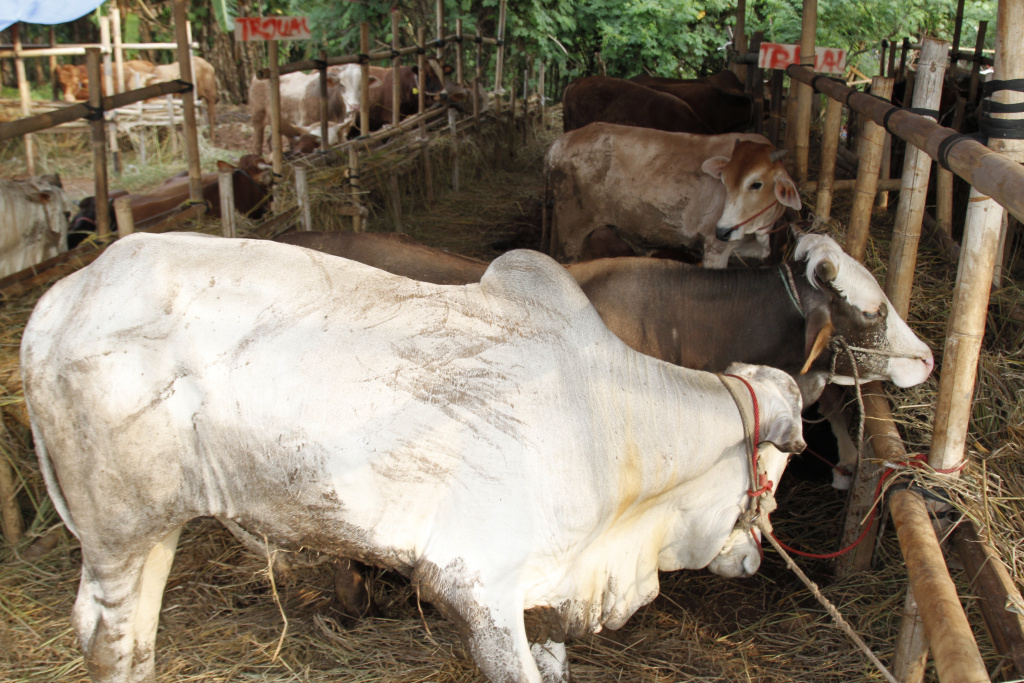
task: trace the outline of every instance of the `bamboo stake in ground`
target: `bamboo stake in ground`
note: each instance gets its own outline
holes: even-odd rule
[[[808,169],[811,119],[813,90],[810,86],[800,83],[797,88],[796,151],[796,167],[797,181],[802,182],[807,180]],[[809,66],[813,70],[815,62],[815,37],[817,21],[817,0],[804,0],[803,4],[800,58],[800,64]]]
[[[14,470],[6,458],[0,453],[0,522],[2,522],[2,529],[3,537],[10,548],[20,541],[23,536],[24,524],[17,498],[18,487],[16,482]],[[6,429],[2,429],[0,433],[6,436]]]
[[[114,66],[116,92],[120,93],[125,91],[124,63],[119,9],[115,6],[110,8],[110,24],[112,33]]]
[[[89,104],[95,114],[91,124],[91,143],[93,154],[95,185],[94,191],[97,233],[110,234],[110,214],[107,171],[105,124],[101,109],[102,103],[100,87],[92,87],[89,91]],[[100,48],[86,48],[87,71],[90,82],[100,84]]]
[[[401,88],[401,79],[400,75],[401,59],[399,55],[395,54],[392,60],[392,86],[391,126],[398,125],[400,116]],[[399,39],[398,22],[399,17],[398,10],[394,9],[391,14],[392,52],[397,53],[400,47]]]
[[[908,144],[902,176],[901,189],[893,231],[888,268],[886,273],[885,290],[896,312],[901,318],[906,319],[909,311],[911,293],[932,162],[931,158],[918,148]],[[939,108],[949,44],[944,41],[928,37],[924,40],[919,61],[917,83],[912,106],[916,109],[935,110]]]
[[[369,24],[363,21],[360,25],[360,49],[361,83],[361,101],[363,105],[360,112],[360,126],[361,136],[369,135],[369,62],[367,56],[369,52]]]
[[[456,44],[456,66],[455,64],[456,81],[459,85],[463,84],[464,71],[463,28],[462,18],[456,20]]]
[[[361,189],[358,155],[354,145],[348,148],[348,176],[350,185],[351,199],[353,206],[356,210],[353,216],[353,232],[359,233],[364,231],[366,226],[363,224],[361,206],[362,208]]]
[[[202,201],[201,173],[198,140],[197,123],[195,111],[195,98],[194,89],[182,94],[185,145],[188,162],[188,171],[190,191],[190,200],[197,203]],[[185,0],[174,0],[175,31],[178,47],[177,53],[181,80],[194,85],[194,78],[191,63]]]
[[[307,170],[305,166],[299,165],[295,165],[294,171],[297,201],[300,214],[300,225],[302,230],[307,231],[312,231],[311,209],[309,197],[307,178]]]
[[[326,50],[321,50],[319,54],[319,104],[321,139],[320,149],[325,151],[329,148],[328,111],[328,86],[327,59],[328,55]]]
[[[423,168],[422,178],[425,200],[428,207],[433,205],[434,201],[433,184],[432,163],[429,151],[429,139],[425,123],[421,122],[419,129],[419,142],[422,170]]]
[[[111,34],[109,17],[99,17],[99,25],[103,52],[102,61],[102,67],[103,79],[102,84],[103,94],[109,97],[115,93],[114,76],[111,57]],[[115,175],[120,176],[122,167],[120,150],[117,139],[116,119],[112,119],[106,127],[108,138],[108,149],[113,162],[113,168]]]
[[[897,638],[896,650],[894,656],[893,670],[896,677],[903,683],[920,683],[923,679],[927,665],[928,643],[918,605],[913,593],[913,589],[908,586],[906,597],[904,601],[904,615]]]
[[[26,117],[31,116],[31,94],[25,69],[24,60],[19,56],[14,59],[19,92],[21,116]],[[35,175],[35,150],[34,135],[24,135],[24,141],[27,171],[29,175]],[[12,28],[14,47],[16,54],[21,51],[20,23],[15,23]],[[92,91],[90,89],[90,101]]]
[[[131,234],[135,231],[133,211],[131,205],[131,196],[122,196],[114,200],[114,209],[117,220],[118,228],[118,239]]]
[[[425,74],[426,65],[425,48],[425,29],[421,27],[417,31],[417,44],[418,48],[417,67],[420,74]],[[423,114],[426,106],[425,101],[425,92],[423,88],[418,89],[417,103],[417,114]]]
[[[878,172],[882,151],[882,146],[885,130],[871,119],[865,119],[861,134],[860,155],[856,187],[850,213],[845,250],[858,261],[864,261],[869,231],[872,208],[874,203],[878,179]],[[887,100],[891,97],[893,82],[892,78],[874,77],[872,81],[871,92],[878,97]]]
[[[273,172],[279,176],[283,173],[283,146],[281,126],[280,87],[279,60],[279,44],[277,40],[268,41],[268,56],[270,73],[269,82],[272,164]]]
[[[500,115],[502,110],[503,80],[504,54],[504,44],[507,8],[507,0],[500,0],[499,7],[498,31],[497,38],[498,42],[495,71],[495,82],[494,89],[497,94],[496,105],[496,113]]]
[[[218,173],[218,184],[222,229],[222,233],[225,238],[234,238],[236,235],[236,226],[234,208],[233,171],[222,171]]]
[[[737,0],[737,4],[734,31],[733,46],[734,52],[736,57],[743,57],[747,52],[747,41],[745,30],[746,0]],[[730,61],[729,67],[742,82],[745,81],[747,73],[747,66],[743,63],[737,60]]]
[[[831,209],[835,176],[836,156],[838,151],[842,110],[843,104],[831,98],[827,98],[824,126],[822,134],[820,167],[815,210],[815,215],[822,220],[829,221]]]

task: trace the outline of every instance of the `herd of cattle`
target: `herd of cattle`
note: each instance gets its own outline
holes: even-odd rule
[[[933,370],[932,352],[894,311],[872,274],[826,235],[801,235],[791,258],[775,265],[735,265],[731,260],[765,261],[768,234],[787,210],[800,211],[800,196],[768,139],[742,132],[751,118],[733,78],[722,74],[702,82],[628,81],[597,76],[570,84],[564,95],[565,130],[545,158],[545,197],[551,208],[542,246],[558,259],[530,250],[511,251],[488,263],[426,247],[399,235],[292,232],[271,240],[225,239],[196,234],[132,235],[115,242],[95,262],[58,282],[41,298],[24,331],[21,353],[24,390],[42,473],[60,517],[81,542],[83,567],[73,620],[93,681],[151,681],[162,596],[182,525],[198,516],[214,516],[251,549],[322,553],[348,559],[338,585],[353,612],[367,612],[370,596],[358,590],[360,562],[399,571],[459,627],[468,652],[489,681],[568,682],[567,638],[621,625],[659,592],[658,571],[705,568],[727,577],[750,576],[761,565],[760,537],[751,520],[779,481],[790,456],[803,450],[801,411],[841,385],[880,379],[906,388],[923,382]],[[379,100],[360,101],[353,69],[331,67],[331,119],[343,124],[365,106],[382,126],[397,103],[390,101],[392,70],[372,73]],[[316,135],[315,74],[282,77],[291,136]],[[261,84],[253,83],[254,156],[244,157],[242,175],[263,189]],[[401,71],[403,89],[450,93],[443,68],[431,66],[432,76]],[[694,250],[702,266],[649,256],[679,248]],[[688,130],[658,130],[651,122],[683,120]]]

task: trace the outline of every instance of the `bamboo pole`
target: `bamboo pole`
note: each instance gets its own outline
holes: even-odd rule
[[[113,203],[118,229],[117,228],[118,238],[134,233],[135,229],[134,220],[134,216],[131,204],[131,197],[127,195],[116,198]]]
[[[57,55],[49,55],[48,57],[52,90],[52,96],[54,100],[60,99],[61,95],[59,90],[60,86],[57,77]],[[56,38],[55,29],[51,26],[49,29],[49,40],[52,47],[56,42]]]
[[[988,683],[990,679],[962,608],[954,585],[945,566],[941,548],[933,530],[926,506],[920,494],[910,490],[901,490],[890,494],[889,507],[906,563],[912,589],[916,598],[927,638],[934,656],[936,670],[940,681],[955,681],[959,683]]]
[[[369,134],[369,62],[367,57],[369,50],[369,24],[363,21],[360,25],[360,58],[359,62],[361,67],[361,100],[364,105],[361,109],[360,116],[360,127],[361,135],[365,136]]]
[[[26,117],[31,115],[31,95],[23,59],[19,56],[15,56],[15,67],[19,93],[21,115]],[[30,176],[35,174],[35,142],[33,136],[26,135],[24,139],[27,172]],[[16,54],[21,51],[20,23],[15,23],[12,28],[13,39]]]
[[[122,44],[122,35],[120,17],[120,11],[116,5],[110,8],[110,23],[112,34],[114,65],[114,69],[116,92],[120,93],[125,91],[124,58]]]
[[[426,41],[424,28],[420,27],[417,31],[417,44],[418,48],[417,67],[420,74],[426,74],[426,60],[424,48]],[[420,88],[418,94],[418,106],[417,110],[418,114],[423,114],[426,108],[424,88]]]
[[[105,123],[102,113],[102,96],[100,87],[89,87],[89,105],[96,114],[91,123],[91,141],[95,179],[95,190],[96,230],[98,234],[110,234],[110,210],[108,192],[106,137],[104,129]],[[87,71],[90,83],[100,84],[100,48],[88,48],[87,53]]]
[[[479,40],[480,34],[478,29],[475,35],[477,40],[475,65],[473,83],[473,118],[475,127],[479,125],[479,117],[482,104],[479,97],[481,91],[483,80],[483,48],[482,44]]]
[[[904,616],[899,629],[894,657],[893,672],[897,679],[902,683],[919,683],[923,680],[927,665],[928,643],[918,605],[912,588],[908,586],[907,592],[904,602]]]
[[[456,40],[456,66],[456,81],[459,85],[463,84],[464,69],[463,30],[463,23],[461,18],[456,20],[456,26],[455,30]]]
[[[887,39],[883,39],[880,44],[879,67],[879,75],[884,76],[893,74],[886,74],[886,49],[891,45]]]
[[[278,71],[279,59],[279,41],[273,40],[268,42],[268,56],[270,72],[269,83],[271,134],[272,167],[275,174],[279,175],[283,174],[283,144],[281,128],[280,75]]]
[[[225,238],[234,238],[236,235],[236,226],[234,206],[233,171],[220,171],[218,174],[218,187],[222,229],[222,233]]]
[[[112,44],[110,22],[110,17],[99,17],[99,24],[103,54],[102,59],[103,78],[102,83],[103,96],[112,96],[115,92],[114,74],[111,55],[112,49]],[[113,168],[115,175],[120,176],[122,168],[120,147],[117,138],[116,120],[111,120],[106,127],[106,132],[108,136],[108,149],[113,162]],[[100,82],[90,82],[90,88],[99,87]]]
[[[361,209],[362,205],[358,155],[354,145],[348,147],[348,176],[350,184],[350,195],[352,203],[356,211],[353,215],[353,232],[358,233],[362,232],[366,229],[362,222]]]
[[[968,101],[973,104],[977,102],[977,95],[980,79],[981,61],[976,59],[972,64],[972,70],[969,88]],[[975,52],[975,57],[981,57],[988,25],[988,21],[980,21],[978,28]]]
[[[902,79],[906,79],[907,75],[907,57],[909,50],[910,43],[909,38],[904,37],[902,42],[900,64],[897,77],[897,80]]]
[[[300,212],[300,223],[302,231],[310,231],[313,229],[311,216],[311,207],[309,197],[306,166],[297,165],[294,167],[297,201]]]
[[[773,145],[777,146],[779,145],[782,122],[782,107],[784,96],[784,72],[780,70],[772,70],[771,87],[771,100],[767,136]]]
[[[894,226],[885,284],[885,290],[897,314],[905,320],[908,316],[910,301],[932,161],[926,153],[915,147],[908,145],[902,176],[902,183]],[[937,110],[939,107],[949,45],[944,41],[929,37],[924,40],[919,61],[917,82],[912,105],[915,109]]]
[[[498,33],[497,38],[498,42],[495,69],[495,84],[494,89],[497,94],[496,103],[496,111],[500,116],[502,109],[503,82],[504,52],[504,43],[506,22],[507,0],[500,0],[499,7]]]
[[[871,214],[877,188],[879,168],[885,130],[873,120],[865,120],[862,128],[860,152],[860,162],[858,167],[857,182],[849,219],[845,251],[859,261],[864,261],[869,233]],[[888,100],[891,96],[894,79],[881,77],[872,78],[871,93],[877,97]]]
[[[745,87],[746,91],[752,98],[752,129],[754,133],[764,134],[764,92],[763,71],[754,64],[747,68]],[[750,41],[750,48],[753,53],[759,53],[761,43],[763,39],[763,32],[757,31],[753,35]]]
[[[538,82],[539,104],[538,108],[541,125],[545,130],[547,129],[546,120],[545,95],[545,63],[542,61],[539,67],[538,76]]]
[[[393,84],[392,99],[391,124],[397,125],[400,118],[401,84],[400,72],[401,62],[401,57],[396,54],[392,60],[393,75],[392,80]],[[393,53],[397,53],[400,46],[398,22],[399,17],[398,10],[396,9],[391,11],[391,19],[392,49]]]
[[[796,79],[791,79],[789,89],[785,99],[785,119],[784,148],[792,152],[782,159],[784,166],[791,176],[796,177],[796,161],[794,152],[797,142],[797,88],[799,84]]]
[[[425,123],[420,123],[419,130],[419,146],[421,165],[423,170],[422,179],[425,191],[424,194],[425,201],[428,207],[432,206],[434,201],[432,163],[429,151],[429,137],[428,137]]]
[[[955,73],[956,62],[960,60],[960,44],[962,32],[962,27],[964,14],[965,0],[958,0],[954,26],[954,31],[952,43],[952,67]]]
[[[175,122],[175,109],[173,97],[169,93],[165,98],[167,114],[168,137],[170,138],[172,155],[177,157],[179,152],[179,147],[177,130]]]
[[[835,178],[836,155],[838,150],[842,110],[842,103],[827,97],[824,127],[822,134],[820,167],[815,210],[815,215],[822,220],[828,221],[830,216]]]
[[[329,133],[328,120],[329,116],[328,105],[328,81],[327,50],[320,50],[319,55],[318,73],[319,83],[319,105],[321,140],[321,150],[326,151],[329,147]],[[346,116],[346,111],[341,114]]]
[[[24,529],[24,523],[17,497],[18,487],[13,468],[6,458],[0,458],[0,520],[3,536],[9,548],[13,548],[23,537]]]
[[[807,180],[809,155],[810,135],[813,89],[802,82],[797,88],[796,151],[795,157],[797,180],[802,182]],[[817,0],[804,0],[803,4],[800,61],[800,65],[808,65],[813,70],[815,62],[815,37],[817,21]]]
[[[194,91],[189,91],[182,94],[185,145],[188,162],[188,169],[190,192],[190,201],[195,202],[202,202],[201,175]],[[178,58],[180,73],[180,80],[194,85],[190,55],[185,0],[174,0],[175,31],[178,45]]]
[[[441,43],[444,39],[445,34],[444,29],[445,23],[444,0],[436,0],[436,32],[438,43],[435,53],[435,57],[439,61],[443,59],[444,52]]]
[[[733,45],[735,56],[740,57],[745,56],[748,50],[747,41],[745,30],[746,0],[737,0],[737,5],[735,21]],[[731,69],[741,81],[745,81],[747,76],[747,66],[743,63],[737,60],[733,60],[730,64]]]

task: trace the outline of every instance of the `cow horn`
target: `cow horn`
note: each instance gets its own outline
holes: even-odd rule
[[[772,163],[776,162],[780,160],[788,153],[788,149],[776,149],[770,153],[769,158]]]
[[[834,328],[831,322],[826,322],[821,328],[817,335],[803,367],[799,374],[806,374],[814,362],[830,342],[832,333]]]
[[[821,260],[815,269],[815,274],[819,281],[823,283],[828,283],[833,281],[837,274],[837,270],[835,264],[828,260]]]

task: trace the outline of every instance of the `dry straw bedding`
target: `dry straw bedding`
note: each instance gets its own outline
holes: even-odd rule
[[[462,649],[453,628],[400,577],[386,572],[371,576],[371,588],[385,616],[355,621],[339,614],[333,601],[329,564],[307,571],[278,586],[268,580],[266,559],[247,553],[213,520],[195,520],[184,531],[166,591],[157,644],[158,680],[207,683],[226,681],[476,682],[482,680]],[[882,680],[769,548],[758,576],[732,581],[698,571],[662,574],[662,594],[619,630],[573,641],[568,648],[575,680],[587,682],[758,681],[770,682]],[[24,543],[0,549],[0,681],[88,681],[69,621],[80,569],[78,543],[63,530],[42,486],[21,411],[17,353],[21,331],[39,291],[0,307],[0,393],[8,428],[0,446],[24,486],[19,496],[31,525]],[[1024,329],[1014,317],[1022,305],[1021,288],[1013,283],[994,293],[969,441],[972,459],[954,492],[958,507],[988,530],[1019,579],[1024,568],[1021,557],[1024,438]],[[526,144],[518,132],[516,154],[499,169],[487,163],[495,141],[508,142],[508,131],[497,131],[492,138],[466,144],[459,195],[443,190],[450,148],[434,149],[437,202],[424,212],[422,190],[409,191],[403,207],[403,229],[426,243],[489,259],[508,246],[536,246],[541,187],[540,158],[555,132],[543,132]],[[906,587],[905,569],[891,525],[883,526],[872,571],[836,580],[830,561],[801,560],[802,565],[884,662],[891,660]],[[772,517],[778,535],[789,544],[822,552],[832,551],[841,532],[845,496],[823,484],[786,476],[780,484],[780,510]],[[928,340],[940,361],[955,268],[924,244],[915,287],[911,325]],[[927,450],[938,374],[919,388],[891,391],[893,413],[911,451]],[[337,169],[319,169],[312,176],[315,221],[342,227],[345,220],[330,215],[329,198],[337,196]],[[952,570],[986,661],[996,680],[1005,680],[961,571]],[[868,260],[878,275],[886,252],[887,216],[878,216]],[[373,229],[388,229],[391,212],[383,192],[367,194]],[[39,538],[47,538],[52,548],[38,555]],[[413,179],[423,170],[415,165],[408,170]]]

